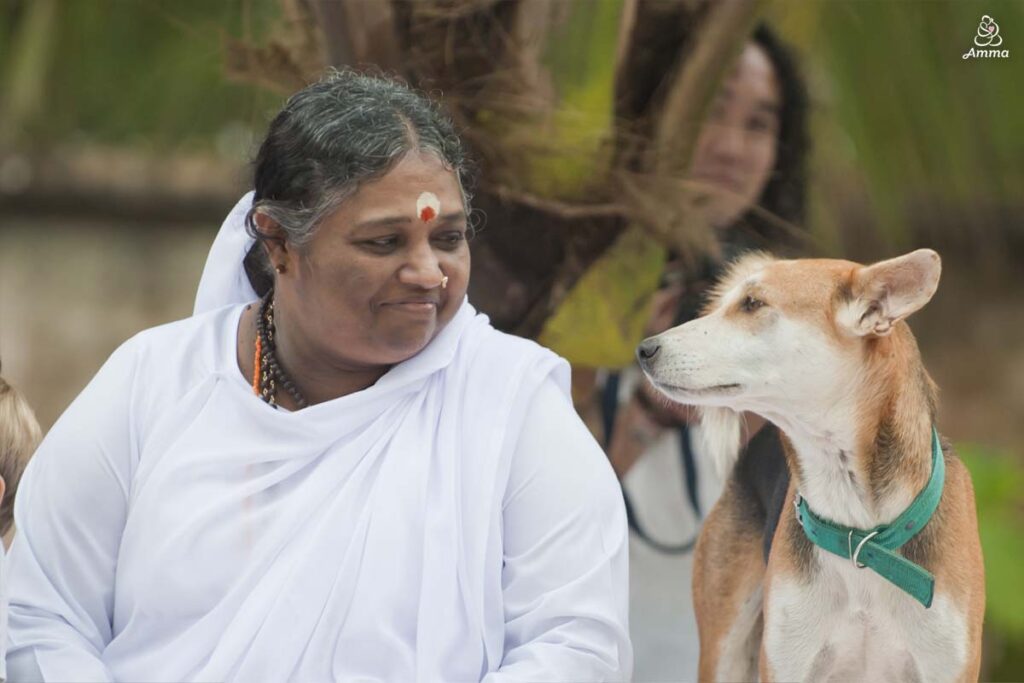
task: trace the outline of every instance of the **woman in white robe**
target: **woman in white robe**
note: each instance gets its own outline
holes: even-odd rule
[[[295,95],[272,124],[256,165],[256,190],[227,221],[204,274],[195,317],[141,333],[119,348],[49,433],[27,470],[16,505],[17,535],[10,558],[10,638],[7,664],[11,680],[238,681],[595,681],[628,679],[632,664],[627,622],[627,536],[621,499],[607,460],[571,408],[566,362],[532,342],[499,333],[465,299],[469,260],[461,149],[449,122],[424,98],[395,83],[343,72]],[[240,216],[260,243],[250,251],[273,284],[261,303],[246,302],[249,284],[241,279]]]

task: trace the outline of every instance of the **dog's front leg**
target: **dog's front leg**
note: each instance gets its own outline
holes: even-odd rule
[[[700,640],[699,681],[753,681],[756,677],[762,625],[762,581],[765,572],[762,547],[757,528],[745,521],[731,486],[729,485],[706,519],[695,551],[693,585],[693,596]]]

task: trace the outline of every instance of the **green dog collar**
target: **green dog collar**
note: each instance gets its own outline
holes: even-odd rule
[[[931,518],[938,506],[944,486],[944,461],[937,431],[932,427],[932,472],[928,483],[905,511],[889,524],[865,530],[842,526],[823,519],[812,512],[804,498],[798,492],[794,503],[797,510],[797,518],[807,538],[818,546],[845,559],[851,559],[857,568],[868,567],[912,596],[927,608],[931,605],[934,592],[934,577],[930,572],[895,552],[921,530]]]

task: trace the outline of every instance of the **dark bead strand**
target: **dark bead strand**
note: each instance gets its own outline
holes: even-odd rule
[[[261,326],[260,330],[263,350],[263,383],[262,392],[266,401],[273,406],[277,405],[276,397],[277,389],[276,374],[272,364],[275,357],[274,348],[273,332],[269,325],[272,303],[272,292],[269,292],[261,310]]]
[[[295,401],[299,408],[306,407],[306,401],[292,381],[280,368],[275,359],[272,364],[273,371],[278,378],[279,382]]]
[[[300,409],[305,407],[309,404],[299,390],[279,365],[276,355],[275,333],[272,290],[265,297],[261,305],[257,321],[257,333],[260,337],[263,351],[262,363],[264,370],[260,385],[260,392],[263,399],[272,405],[276,405],[276,390],[278,385],[284,388],[292,398]]]
[[[271,363],[277,382],[284,387],[291,396],[299,408],[305,408],[308,404],[306,400],[289,376],[281,368],[276,357],[276,353],[274,353]],[[271,343],[272,352],[276,351],[276,347],[274,319],[274,311],[273,302],[271,302],[268,312],[268,330]]]
[[[264,317],[264,330],[263,345],[265,356],[263,367],[265,368],[266,380],[266,393],[268,397],[268,402],[276,407],[277,403],[276,397],[278,388],[278,369],[276,365],[276,352],[272,325],[272,304],[271,300]]]

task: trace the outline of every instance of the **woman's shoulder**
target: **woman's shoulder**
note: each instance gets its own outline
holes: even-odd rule
[[[111,438],[119,444],[126,433],[143,433],[166,406],[173,403],[210,374],[233,341],[225,339],[241,307],[234,307],[162,325],[139,332],[116,349],[60,418],[50,433],[63,434],[72,441],[90,433],[98,438]],[[134,425],[133,430],[123,430],[125,419]]]
[[[494,358],[504,358],[506,362],[533,362],[566,363],[566,361],[552,351],[533,340],[500,331],[493,327],[484,315],[479,315],[477,329],[477,354],[483,360],[490,360]]]
[[[234,305],[143,330],[125,342],[111,357],[111,362],[120,357],[123,362],[131,362],[135,374],[153,378],[145,384],[153,384],[160,378],[174,376],[185,379],[205,376],[221,369],[235,358],[236,327],[242,305]]]
[[[191,358],[204,361],[219,359],[227,347],[233,347],[233,341],[236,337],[239,318],[243,305],[233,304],[228,306],[197,315],[192,315],[176,321],[142,331],[124,343],[140,355],[153,356],[153,360],[176,358]]]
[[[484,316],[478,316],[471,334],[462,338],[465,343],[455,365],[457,381],[463,386],[463,400],[478,408],[484,403],[494,409],[496,415],[523,414],[523,406],[528,404],[543,385],[550,384],[558,388],[566,398],[569,394],[570,369],[567,362],[555,353],[532,340],[501,332],[491,327]]]
[[[500,331],[491,326],[484,316],[478,316],[484,324],[478,323],[474,336],[471,370],[482,373],[494,379],[504,377],[521,379],[525,375],[550,376],[553,372],[560,381],[562,374],[568,382],[569,365],[566,360],[535,341]]]

